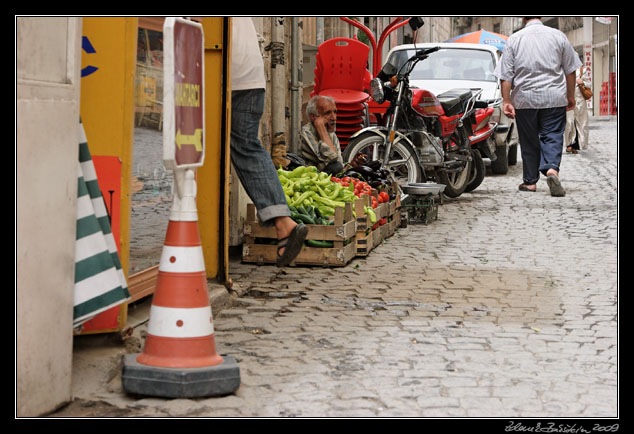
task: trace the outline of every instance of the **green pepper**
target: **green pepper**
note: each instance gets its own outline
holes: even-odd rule
[[[327,194],[326,197],[331,200],[335,200],[339,195],[343,187],[339,183],[335,183],[333,190],[334,191],[330,194]]]
[[[339,201],[334,201],[329,199],[325,197],[318,196],[314,196],[313,199],[318,202],[322,204],[333,208],[338,207],[344,207],[346,203]]]
[[[372,208],[368,206],[366,206],[367,207],[364,207],[365,212],[369,215],[370,219],[370,221],[373,225],[376,221],[376,215]]]
[[[289,178],[296,178],[301,176],[306,171],[307,167],[305,166],[298,166],[298,167],[291,171],[286,175]]]
[[[358,198],[353,194],[355,193],[344,188],[341,193],[341,200],[345,202],[353,202],[353,201]]]
[[[321,204],[317,203],[316,206],[319,210],[322,217],[327,216],[332,216],[336,213],[333,207],[331,207]]]
[[[293,202],[289,205],[296,206],[304,204],[304,200],[311,196],[315,196],[315,192],[311,191],[307,191],[303,193],[298,197],[299,198],[293,200]]]
[[[333,242],[331,241],[326,241],[314,240],[308,239],[307,241],[306,239],[306,244],[311,247],[322,248],[329,248],[333,247]]]

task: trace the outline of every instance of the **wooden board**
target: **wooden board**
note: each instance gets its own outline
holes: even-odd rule
[[[343,266],[350,262],[356,255],[356,223],[352,216],[352,204],[346,204],[345,210],[339,207],[335,209],[335,218],[334,225],[313,225],[307,224],[308,230],[307,240],[333,241],[333,248],[318,248],[304,246],[291,265]],[[265,227],[259,224],[256,217],[254,204],[247,204],[247,221],[244,228],[245,239],[242,258],[244,262],[259,263],[276,263],[277,255],[277,242],[275,229],[273,226]]]

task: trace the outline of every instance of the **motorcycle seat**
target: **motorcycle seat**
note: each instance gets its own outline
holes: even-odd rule
[[[441,94],[437,95],[437,97],[447,116],[454,116],[463,112],[467,102],[472,96],[472,90],[465,88],[455,88],[457,89],[452,89]]]

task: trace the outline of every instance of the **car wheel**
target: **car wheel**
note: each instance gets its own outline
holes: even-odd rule
[[[491,169],[493,174],[506,174],[508,171],[508,158],[509,148],[506,144],[502,146],[497,146],[495,152],[497,157],[496,160],[491,162]]]

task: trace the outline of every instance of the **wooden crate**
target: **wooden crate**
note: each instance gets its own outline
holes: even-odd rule
[[[392,236],[400,225],[401,221],[401,207],[400,196],[397,195],[395,199],[385,204],[385,211],[384,216],[387,220],[387,223],[381,226],[382,236],[384,240]]]
[[[370,217],[365,211],[364,207],[369,205],[370,202],[369,197],[366,196],[355,201],[356,227],[356,256],[367,256],[374,247],[374,232],[372,229],[372,224],[370,221]]]
[[[356,255],[356,222],[353,218],[352,204],[347,203],[345,209],[340,207],[335,209],[334,225],[306,225],[309,229],[307,239],[325,241],[333,241],[333,248],[320,248],[304,246],[291,265],[343,266],[350,262]],[[245,240],[242,259],[246,262],[263,264],[268,263],[275,264],[277,257],[277,242],[275,228],[261,226],[257,220],[254,204],[247,204],[247,221],[244,227]]]
[[[393,185],[385,185],[379,190],[373,192],[373,196],[376,198],[381,191],[385,191],[391,195],[396,192],[396,199],[379,204],[374,210],[376,216],[377,222],[384,218],[388,221],[386,224],[380,225],[371,231],[371,237],[373,248],[379,245],[387,238],[393,235],[398,227],[400,227],[400,214],[401,206],[400,197],[398,194],[398,187],[396,183],[391,184]]]

